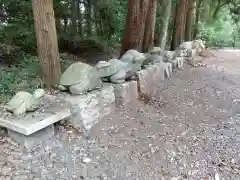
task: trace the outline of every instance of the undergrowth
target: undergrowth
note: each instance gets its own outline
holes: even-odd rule
[[[9,100],[16,92],[21,91],[26,91],[31,93],[35,90],[34,89],[38,88],[42,86],[42,84],[40,76],[40,65],[39,61],[36,57],[28,55],[23,58],[23,59],[17,66],[9,69],[3,69],[0,73],[0,103],[3,103]]]

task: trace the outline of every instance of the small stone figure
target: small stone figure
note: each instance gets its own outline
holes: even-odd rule
[[[42,98],[44,97],[45,93],[44,89],[36,89],[33,94],[33,95],[27,92],[23,91],[18,92],[6,105],[5,107],[6,109],[7,110],[13,113],[13,115],[18,116],[25,114],[27,112],[32,112],[36,110],[40,107]]]

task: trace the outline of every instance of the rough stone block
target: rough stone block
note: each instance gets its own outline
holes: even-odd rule
[[[8,133],[9,137],[13,139],[15,141],[20,144],[20,146],[24,147],[28,149],[33,147],[47,140],[53,136],[54,136],[54,125],[51,125],[47,127],[32,134],[28,136],[8,129]]]
[[[138,99],[138,88],[137,81],[127,81],[127,82],[120,84],[115,84],[113,85],[114,89],[115,96],[116,100],[116,104],[119,105],[126,105],[137,101]]]
[[[140,93],[148,95],[155,93],[155,92],[157,88],[159,83],[165,79],[165,70],[163,65],[161,64],[156,64],[148,68],[137,72],[138,82],[138,88],[140,92]]]
[[[39,109],[32,113],[27,113],[26,115],[17,117],[12,116],[11,113],[6,113],[0,117],[0,126],[7,128],[9,130],[11,130],[27,136],[32,134],[53,124],[61,120],[68,118],[70,115],[69,105],[64,101],[53,96],[47,95],[43,98],[45,98],[43,106],[39,108]]]
[[[71,105],[70,112],[71,110],[71,116],[70,120],[75,128],[76,128],[82,131],[83,129],[88,130],[90,129],[105,116],[109,114],[113,111],[114,111],[115,105],[115,99],[114,90],[113,86],[105,86],[101,89],[97,90],[87,93],[89,94],[83,95],[69,95],[65,97],[65,101],[69,102]]]

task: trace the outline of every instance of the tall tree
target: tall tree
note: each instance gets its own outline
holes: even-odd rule
[[[92,34],[92,7],[91,0],[86,0],[85,6],[86,12],[86,16],[87,22],[86,20],[87,24],[87,31],[89,36],[93,35]]]
[[[81,1],[78,1],[77,4],[77,10],[78,24],[78,32],[81,38],[83,35],[82,20],[82,13],[80,8],[81,4]]]
[[[153,47],[154,41],[154,32],[155,28],[156,14],[157,0],[149,0],[148,10],[145,25],[145,29],[143,43],[142,48],[142,52],[146,52]]]
[[[185,39],[186,41],[190,41],[192,38],[192,30],[194,17],[194,13],[195,5],[196,1],[194,0],[188,0],[188,8],[186,18],[185,34]]]
[[[35,24],[36,35],[37,41],[38,55],[42,68],[43,81],[47,86],[48,87],[52,87],[52,85],[56,85],[58,83],[61,71],[60,68],[60,61],[58,49],[57,35],[56,30],[55,20],[52,0],[32,0],[32,5]]]
[[[160,37],[158,42],[159,46],[163,49],[165,49],[167,38],[168,33],[168,29],[171,13],[172,0],[163,0],[162,3],[161,14],[162,20],[160,32],[159,37]]]
[[[197,0],[196,5],[197,3],[196,9],[196,13],[195,22],[194,26],[193,39],[196,39],[198,32],[198,26],[200,19],[200,9],[201,11],[200,7],[201,9],[202,0]]]
[[[176,49],[179,44],[184,40],[184,31],[186,15],[186,10],[187,0],[179,0],[179,1],[176,7],[176,12],[175,17],[174,28],[172,37],[172,41],[171,48],[172,50]]]
[[[125,32],[122,44],[121,53],[120,55],[124,54],[127,50],[131,49],[135,49],[139,51],[143,50],[142,49],[142,44],[144,36],[145,24],[147,14],[148,10],[148,6],[149,0],[142,0],[140,3],[139,0],[129,0],[128,3],[128,10],[125,28]]]
[[[77,17],[78,19],[77,14],[77,4],[76,0],[71,0],[71,33],[74,35],[76,35],[77,31]]]

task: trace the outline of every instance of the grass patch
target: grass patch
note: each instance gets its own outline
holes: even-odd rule
[[[40,76],[40,74],[41,70],[39,61],[36,57],[28,55],[23,58],[23,59],[20,64],[16,67],[9,69],[5,69],[0,72],[0,103],[4,103],[10,99],[16,92],[21,91],[26,91],[31,93],[37,88],[42,87],[42,82]]]

